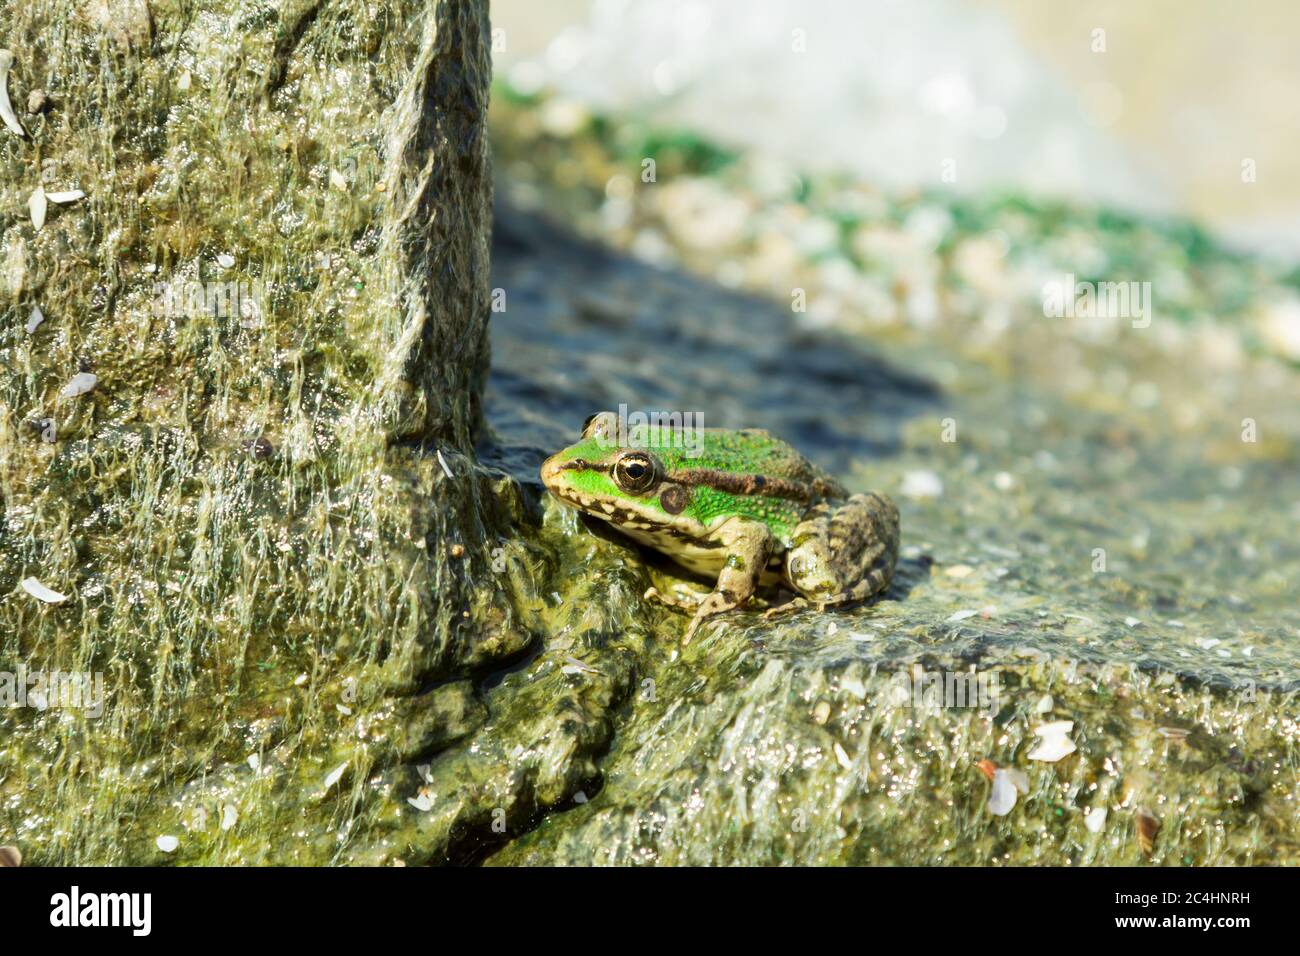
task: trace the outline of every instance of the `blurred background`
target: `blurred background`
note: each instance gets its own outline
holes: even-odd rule
[[[1294,54],[1299,15],[1289,0],[1255,0],[1242,4],[1197,0],[1097,0],[1087,3],[1045,3],[1034,0],[877,0],[851,4],[822,0],[668,0],[642,4],[626,0],[494,0],[498,75],[520,90],[554,88],[597,109],[681,125],[738,147],[755,146],[798,164],[852,171],[888,189],[941,184],[970,193],[1001,186],[1032,194],[1195,216],[1231,244],[1286,257],[1300,251],[1300,182],[1290,172],[1300,148],[1300,58]],[[955,181],[940,179],[943,159],[956,160]],[[1253,160],[1254,182],[1243,182],[1244,160]],[[794,51],[796,31],[802,31],[803,53]]]

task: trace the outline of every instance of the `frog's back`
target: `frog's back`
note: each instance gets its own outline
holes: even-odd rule
[[[782,545],[787,545],[794,528],[811,505],[822,500],[833,500],[845,497],[844,488],[784,442],[761,429],[703,429],[683,434],[664,430],[650,433],[649,444],[662,461],[668,479],[691,489],[691,512],[705,527],[736,514],[765,523]]]
[[[650,432],[650,444],[669,472],[721,472],[737,476],[752,475],[806,486],[808,500],[842,497],[845,491],[835,480],[810,462],[790,445],[762,429],[716,429],[682,430],[656,429]]]

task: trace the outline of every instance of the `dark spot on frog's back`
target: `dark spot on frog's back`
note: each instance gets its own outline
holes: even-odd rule
[[[660,503],[666,513],[673,515],[677,515],[684,511],[690,501],[690,492],[682,486],[674,484],[667,487],[661,494]]]

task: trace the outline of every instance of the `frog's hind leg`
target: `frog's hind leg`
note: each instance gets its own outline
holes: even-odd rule
[[[816,506],[794,530],[792,546],[786,555],[784,578],[800,597],[766,612],[767,617],[815,604],[820,609],[864,600],[886,589],[892,578],[899,542],[899,516],[896,506],[885,494],[869,493],[855,495],[838,507],[823,503]]]

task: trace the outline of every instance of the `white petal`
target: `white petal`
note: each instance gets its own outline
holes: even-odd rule
[[[259,770],[261,765],[261,760],[258,754],[254,753],[249,755],[246,759],[248,766],[255,771]]]
[[[224,253],[217,256],[217,261],[220,266],[225,269],[232,268],[235,264],[236,261],[234,257]]]
[[[1028,759],[1049,762],[1056,762],[1078,749],[1067,735],[1072,729],[1073,721],[1057,721],[1040,726],[1033,731],[1040,739],[1028,755]]]
[[[1035,728],[1034,733],[1039,736],[1048,735],[1061,735],[1070,733],[1073,728],[1073,721],[1060,720],[1047,723]]]
[[[95,388],[98,380],[96,374],[83,372],[73,376],[61,392],[61,397],[66,398],[76,397],[89,392]]]
[[[348,766],[346,762],[340,765],[328,774],[324,780],[324,786],[326,790],[332,788],[342,777]]]
[[[1027,776],[1024,772],[1018,769],[1009,769],[1005,771],[1009,780],[1018,791],[1023,794],[1028,794],[1029,790],[1029,784]]]
[[[1084,818],[1085,825],[1089,832],[1096,833],[1100,832],[1104,827],[1108,812],[1107,807],[1101,807],[1097,808],[1091,808]]]
[[[14,59],[12,53],[7,50],[0,50],[0,117],[7,128],[20,137],[26,137],[24,129],[19,121],[9,98],[7,84],[9,71]]]
[[[47,587],[34,577],[27,577],[20,582],[25,592],[46,603],[57,604],[67,600],[67,596]]]
[[[38,186],[29,198],[28,203],[32,222],[35,229],[39,232],[45,223],[47,210],[47,198],[43,186]]]
[[[1017,789],[1006,770],[999,769],[995,772],[992,787],[987,805],[989,812],[997,816],[1006,816],[1015,805],[1017,798]]]
[[[26,328],[28,334],[34,333],[39,326],[44,322],[45,318],[39,306],[34,306],[30,313]]]
[[[221,824],[221,830],[226,831],[231,829],[236,825],[238,818],[238,812],[236,806],[228,803],[223,808],[223,812]]]
[[[50,202],[58,204],[65,204],[77,201],[85,197],[85,193],[79,189],[72,189],[74,190],[63,191],[46,194],[46,199]]]
[[[852,770],[852,763],[848,754],[842,746],[837,741],[833,745],[833,749],[836,759],[843,769],[848,770]]]
[[[156,844],[159,850],[165,853],[172,853],[179,847],[179,841],[177,837],[169,835],[163,835],[156,838]]]
[[[408,803],[421,812],[428,812],[432,807],[432,799],[428,794],[422,791],[416,797],[407,799]]]
[[[979,610],[968,609],[955,612],[947,619],[947,622],[958,622],[973,617],[979,613]]]

